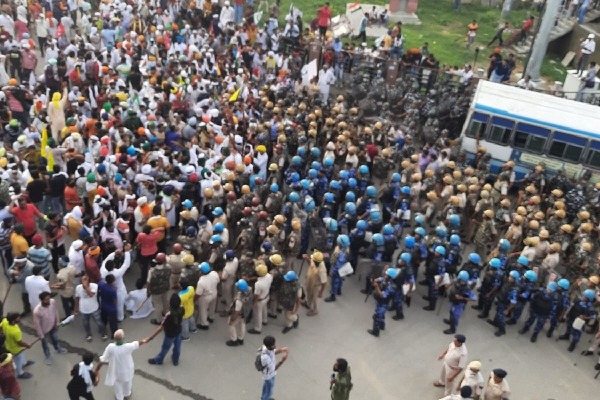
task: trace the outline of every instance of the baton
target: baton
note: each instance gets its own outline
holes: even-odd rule
[[[139,312],[140,310],[148,300],[150,297],[148,296],[140,305],[136,310],[135,313]]]
[[[300,277],[303,269],[303,267],[305,263],[306,260],[303,256],[300,268],[298,275],[298,277]]]

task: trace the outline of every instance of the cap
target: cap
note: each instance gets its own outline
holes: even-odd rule
[[[492,371],[494,374],[494,375],[500,378],[505,378],[507,376],[507,372],[505,370],[501,369],[495,369]]]
[[[459,342],[461,343],[465,343],[466,339],[466,337],[465,336],[461,334],[456,334],[454,338]]]
[[[43,239],[41,235],[40,234],[36,234],[32,237],[31,241],[34,246],[42,245],[43,243]]]
[[[76,250],[80,250],[83,246],[83,241],[79,240],[76,240],[72,243],[72,247]]]
[[[480,370],[481,368],[481,362],[477,361],[472,361],[468,364],[468,368],[474,370]]]

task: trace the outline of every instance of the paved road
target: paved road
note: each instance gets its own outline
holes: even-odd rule
[[[448,303],[444,304],[440,316],[422,310],[424,287],[419,287],[411,308],[405,311],[405,321],[393,321],[388,316],[386,329],[378,339],[367,334],[374,307],[372,298],[366,304],[359,290],[358,274],[346,281],[342,295],[336,303],[321,304],[319,316],[309,318],[302,315],[299,328],[282,335],[283,321],[281,316],[263,329],[263,333],[275,335],[278,344],[290,347],[290,358],[279,371],[276,382],[275,398],[289,400],[328,399],[328,381],[335,357],[346,357],[352,369],[354,385],[351,399],[436,399],[442,396],[441,390],[431,385],[441,369],[437,357],[451,339],[441,332],[446,327],[442,321],[448,311]],[[207,333],[203,331],[193,336],[190,342],[183,343],[183,352],[179,367],[172,366],[168,358],[163,366],[150,366],[146,360],[157,353],[161,342],[158,338],[135,353],[136,373],[133,399],[214,400],[258,399],[262,381],[253,364],[256,350],[260,347],[262,336],[247,335],[244,347],[233,348],[226,347],[227,331],[224,318],[218,318]],[[529,337],[517,335],[517,327],[509,327],[507,336],[495,338],[491,326],[476,318],[475,312],[469,308],[462,322],[459,331],[466,335],[470,359],[480,359],[486,374],[493,368],[500,367],[509,371],[508,379],[514,394],[513,399],[528,400],[571,400],[588,399],[596,396],[600,382],[593,379],[596,357],[580,357],[580,352],[587,344],[590,336],[585,336],[574,353],[566,352],[567,343],[541,337],[535,345],[530,344]],[[105,344],[97,336],[91,344],[85,342],[81,322],[78,318],[73,324],[61,329],[60,337],[70,352],[64,356],[55,355],[53,367],[44,366],[41,345],[28,351],[28,357],[38,362],[30,368],[35,378],[22,383],[23,399],[42,399],[52,393],[54,398],[66,398],[65,388],[72,365],[80,360],[78,355],[85,349],[101,354]],[[127,319],[123,324],[128,340],[140,339],[150,334],[154,327],[146,320],[138,321]],[[20,294],[17,288],[12,289],[5,310],[21,310]],[[112,389],[101,384],[95,391],[96,399],[113,399]],[[0,292],[4,294],[7,284],[5,278],[0,278]],[[31,327],[31,319],[27,317],[22,324]],[[137,271],[132,271],[127,278],[133,281]]]

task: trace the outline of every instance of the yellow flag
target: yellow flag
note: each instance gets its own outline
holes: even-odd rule
[[[47,131],[45,123],[42,128],[41,139],[41,155],[42,157],[46,157],[46,149],[48,138]]]
[[[238,88],[229,98],[229,102],[233,102],[237,101],[241,90],[241,88]]]

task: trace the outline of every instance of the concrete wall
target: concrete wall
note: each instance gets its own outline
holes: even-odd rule
[[[598,33],[600,30],[600,24],[596,23],[590,23],[583,26],[576,24],[575,25],[570,33],[550,43],[547,52],[562,59],[569,51],[574,51],[577,55],[571,63],[571,67],[576,66],[579,55],[580,44],[580,40],[587,37],[591,33],[596,33],[596,50],[590,58],[590,61],[595,61],[600,65],[600,34]]]

